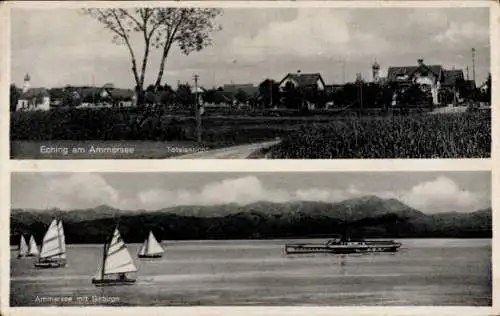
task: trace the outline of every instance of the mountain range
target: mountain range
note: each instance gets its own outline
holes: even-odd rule
[[[433,237],[492,237],[492,213],[491,208],[465,213],[454,212],[434,214],[425,214],[395,199],[384,199],[374,196],[366,196],[333,203],[303,201],[282,203],[260,202],[246,205],[230,204],[207,206],[190,205],[172,207],[153,211],[139,210],[122,210],[103,205],[91,209],[68,210],[51,209],[47,210],[23,209],[11,209],[11,243],[17,243],[20,234],[34,234],[37,241],[40,242],[51,220],[56,216],[62,219],[65,227],[66,239],[68,243],[101,243],[118,223],[123,237],[128,242],[141,242],[151,229],[159,239],[173,240],[180,239],[230,239],[253,238],[291,238],[324,237],[339,233],[346,234],[355,237],[376,238]]]

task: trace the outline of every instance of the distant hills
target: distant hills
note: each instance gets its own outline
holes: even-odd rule
[[[366,196],[335,203],[313,202],[302,201],[282,203],[260,202],[247,205],[228,204],[209,206],[179,206],[152,211],[138,210],[120,210],[104,205],[89,209],[63,211],[56,209],[45,210],[13,209],[11,213],[11,242],[16,244],[20,233],[28,234],[33,233],[39,243],[42,238],[48,225],[55,215],[63,219],[67,243],[101,243],[118,222],[124,239],[128,242],[141,242],[151,228],[159,239],[169,240],[184,239],[298,238],[317,237],[326,237],[334,234],[347,232],[354,237],[376,238],[429,237],[492,237],[492,225],[491,208],[468,213],[455,213],[425,214],[395,199],[384,199],[374,196]]]

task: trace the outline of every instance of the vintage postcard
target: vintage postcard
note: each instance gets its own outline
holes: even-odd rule
[[[261,316],[402,315],[497,315],[498,254],[495,209],[499,208],[498,141],[498,87],[500,6],[493,1],[463,1],[32,1],[0,3],[0,57],[3,106],[0,118],[0,232],[0,314],[5,315],[142,315],[223,316],[236,314]]]
[[[404,172],[250,172],[244,173],[170,172],[86,173],[14,172],[11,176],[10,245],[10,307],[80,306],[348,306],[492,306],[492,236],[491,171]]]
[[[417,2],[394,5],[375,2],[362,4],[259,2],[212,3],[203,1],[188,5],[183,2],[149,4],[129,2],[79,5],[19,3],[9,5],[10,15],[10,159],[215,159],[244,159],[248,158],[293,159],[433,158],[489,158],[491,154],[491,55],[499,54],[491,44],[490,9],[495,7],[494,2],[448,3],[422,6]]]

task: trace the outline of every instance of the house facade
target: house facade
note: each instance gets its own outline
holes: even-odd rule
[[[421,88],[425,92],[431,94],[433,105],[438,105],[443,103],[447,103],[447,98],[443,97],[445,91],[454,95],[454,99],[460,98],[458,87],[459,82],[464,80],[463,71],[454,69],[450,70],[446,70],[440,65],[428,65],[424,63],[423,59],[417,59],[417,66],[388,67],[387,83],[394,85],[398,90],[403,91],[410,86],[415,84]]]
[[[325,93],[326,87],[325,82],[322,77],[320,73],[302,73],[299,71],[296,73],[288,73],[279,83],[279,89],[281,93],[286,93],[287,90],[292,89],[296,89],[302,91],[309,91],[312,93],[318,93],[320,94]],[[316,108],[317,102],[310,97],[304,97],[302,100],[302,107],[311,110]]]

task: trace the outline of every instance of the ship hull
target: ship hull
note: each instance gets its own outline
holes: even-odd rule
[[[378,245],[354,246],[319,245],[307,244],[287,244],[284,248],[285,254],[311,254],[318,253],[341,254],[368,253],[383,252],[397,252],[401,246],[400,244],[386,245],[388,244]]]
[[[137,281],[134,279],[127,279],[129,278],[123,279],[97,279],[93,278],[92,280],[92,284],[96,286],[114,286],[127,285],[131,285],[135,283]]]
[[[66,266],[66,261],[39,261],[34,264],[35,267],[38,268],[46,269],[51,268],[61,268]]]
[[[32,254],[27,254],[25,255],[18,255],[17,258],[34,257],[37,255]]]

